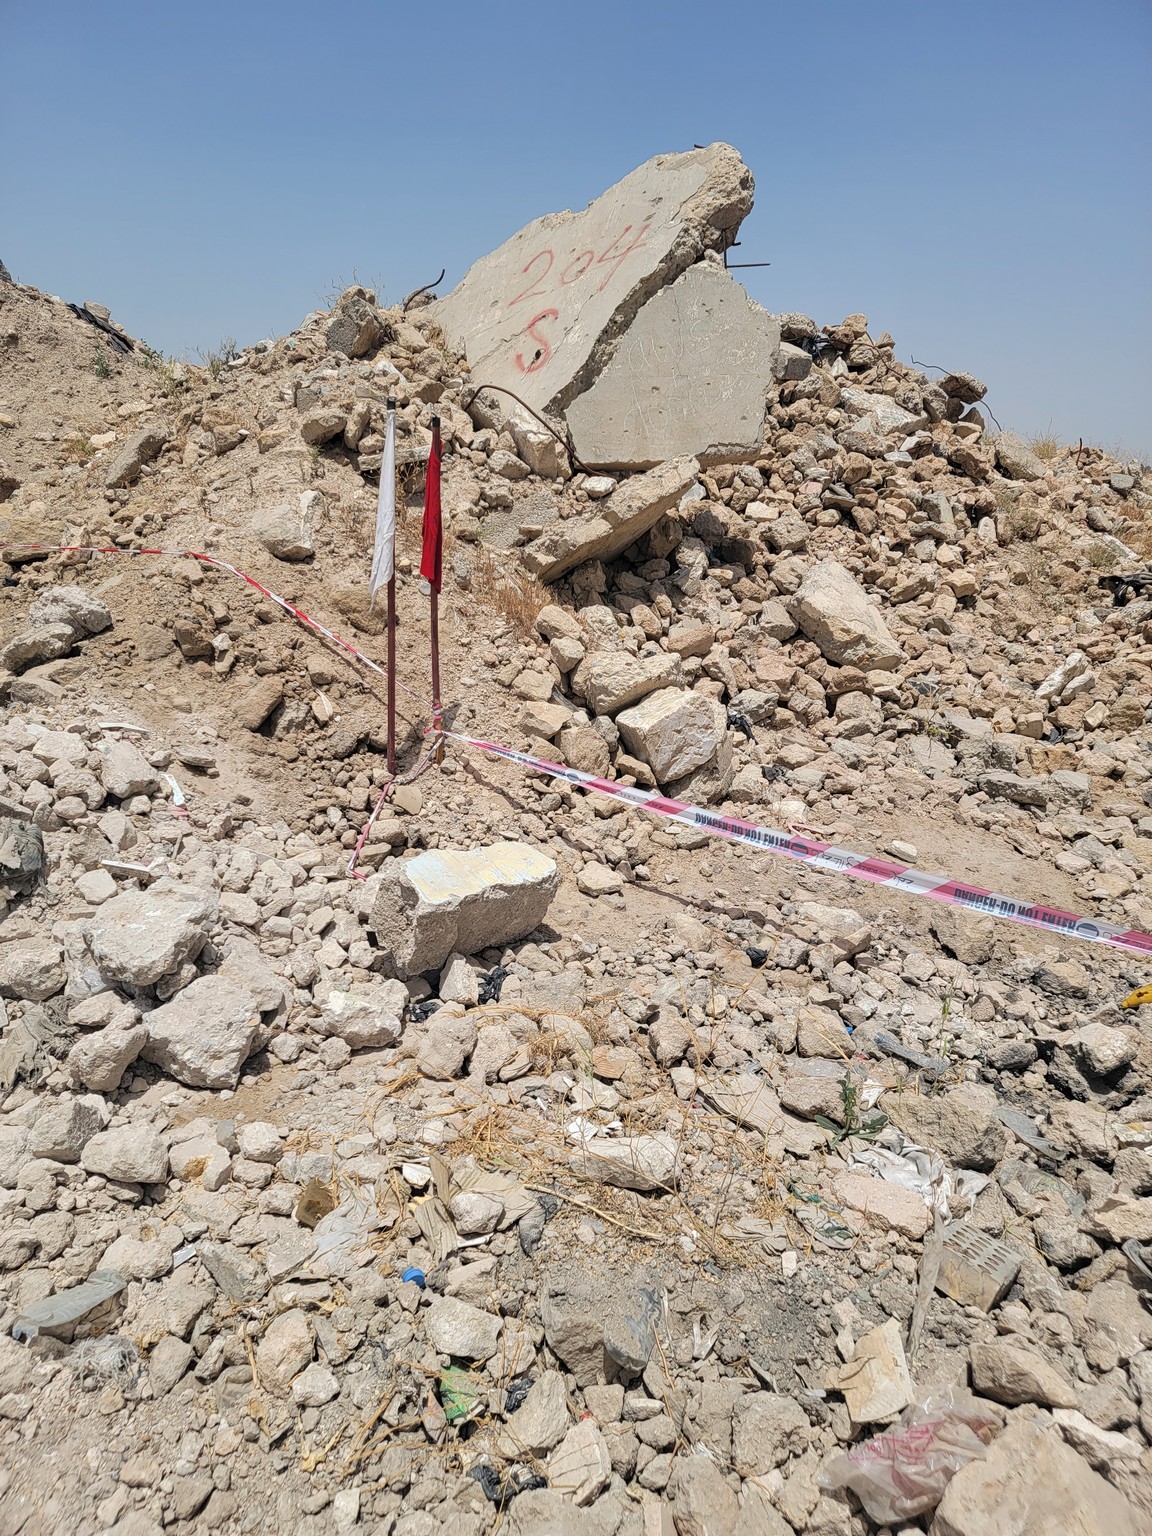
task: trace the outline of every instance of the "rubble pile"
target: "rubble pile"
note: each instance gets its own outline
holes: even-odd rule
[[[1029,445],[992,423],[978,378],[906,368],[859,314],[833,326],[751,307],[722,264],[753,190],[735,151],[717,146],[650,162],[584,212],[538,220],[435,304],[385,307],[357,286],[288,336],[194,366],[110,345],[108,317],[0,279],[0,539],[5,566],[0,697],[0,1527],[21,1532],[350,1532],[624,1536],[1135,1535],[1152,1525],[1152,1068],[1146,958],[808,871],[446,742],[443,760],[396,790],[348,865],[387,774],[378,681],[243,582],[180,551],[225,559],[380,659],[384,624],[366,589],[387,400],[397,400],[402,491],[399,591],[404,768],[426,749],[428,652],[414,553],[432,415],[445,437],[444,689],[448,727],[582,770],[1147,933],[1152,928],[1152,594],[1138,576],[1152,552],[1148,472],[1095,449]],[[43,553],[42,544],[175,550],[167,557]],[[643,375],[663,404],[651,411],[627,382]]]

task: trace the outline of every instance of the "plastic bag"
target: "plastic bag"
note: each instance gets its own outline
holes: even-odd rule
[[[959,1387],[930,1387],[906,1409],[895,1425],[830,1461],[821,1473],[820,1484],[827,1491],[847,1488],[856,1494],[868,1515],[877,1522],[889,1523],[925,1514],[936,1507],[953,1475],[973,1460],[980,1459],[1002,1423],[991,1404],[980,1401]]]

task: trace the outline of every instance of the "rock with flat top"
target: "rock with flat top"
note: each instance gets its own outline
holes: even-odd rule
[[[582,661],[572,675],[572,689],[584,698],[596,715],[612,715],[660,689],[680,686],[684,680],[680,658],[674,653],[661,652],[648,657],[636,657],[627,652],[595,652]]]
[[[366,982],[355,982],[342,989],[332,989],[321,1001],[320,1029],[322,1033],[342,1039],[355,1050],[396,1044],[402,1035],[404,1011],[409,1000],[407,990],[401,981],[374,978]]]
[[[526,936],[541,923],[559,883],[559,871],[553,859],[525,843],[504,842],[469,851],[446,849],[426,852],[406,861],[392,861],[380,875],[369,921],[388,963],[401,979],[441,968],[454,951],[468,956],[490,947],[501,948]]]

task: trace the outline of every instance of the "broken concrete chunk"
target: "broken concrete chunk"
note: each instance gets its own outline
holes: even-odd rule
[[[108,980],[134,987],[147,987],[171,974],[201,951],[217,911],[216,894],[164,879],[142,891],[129,891],[104,904],[89,922],[87,942],[100,973]]]
[[[110,466],[105,477],[105,483],[108,488],[120,488],[129,486],[138,479],[144,466],[154,460],[171,438],[171,429],[165,423],[155,423],[141,429],[132,436]]]
[[[878,610],[849,572],[837,561],[825,558],[805,574],[798,590],[789,605],[789,611],[805,634],[816,642],[827,659],[837,665],[858,667],[862,670],[892,670],[902,659],[902,654]]]
[[[487,1360],[495,1354],[498,1347],[502,1323],[500,1318],[456,1297],[445,1296],[435,1298],[424,1315],[425,1330],[434,1349],[443,1354],[462,1359]]]
[[[555,521],[522,550],[521,559],[526,568],[544,582],[552,582],[586,561],[613,559],[648,532],[666,512],[677,506],[685,493],[696,483],[700,466],[693,456],[680,456],[626,481],[584,515]]]
[[[591,467],[643,469],[682,454],[692,454],[704,463],[736,461],[756,456],[763,445],[766,394],[772,382],[780,340],[779,322],[750,299],[739,284],[718,262],[697,263],[646,303],[618,344],[614,356],[591,387],[568,407],[567,417],[577,455]]]
[[[252,994],[238,983],[217,975],[198,977],[176,995],[172,1001],[146,1015],[148,1040],[141,1055],[178,1080],[192,1087],[219,1089],[235,1087],[241,1067],[254,1048],[260,1017]]]
[[[562,410],[600,373],[615,344],[649,296],[693,264],[706,251],[726,244],[752,206],[753,178],[736,151],[726,144],[715,144],[685,153],[657,156],[638,168],[579,213],[568,212],[540,217],[474,265],[455,290],[428,310],[451,345],[466,355],[473,378],[514,391],[535,411]]]
[[[454,951],[468,955],[489,947],[501,947],[526,936],[541,923],[560,881],[556,862],[528,844],[505,842],[469,851],[447,849],[424,853],[410,860],[390,864],[380,877],[369,923],[396,974],[402,978],[441,968]]]
[[[136,746],[127,741],[115,741],[101,748],[103,760],[99,770],[101,783],[108,793],[121,800],[140,794],[153,794],[159,783],[157,772],[147,761]]]
[[[620,713],[616,722],[624,742],[633,756],[650,766],[658,782],[664,784],[681,777],[711,761],[717,753],[722,732],[711,699],[693,690],[669,688],[648,694],[642,701]]]

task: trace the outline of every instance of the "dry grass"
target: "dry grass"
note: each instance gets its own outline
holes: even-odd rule
[[[481,545],[476,545],[471,556],[471,588],[476,597],[487,606],[502,616],[519,636],[526,639],[534,637],[536,615],[552,600],[549,592],[537,579],[520,568],[513,555],[506,553],[499,558],[497,553]]]
[[[63,446],[63,457],[67,463],[86,464],[92,457],[95,451],[91,441],[86,437],[80,437],[67,441]]]
[[[1064,452],[1064,447],[1053,432],[1050,422],[1047,430],[1028,439],[1032,452],[1040,459],[1044,461],[1054,460]]]

